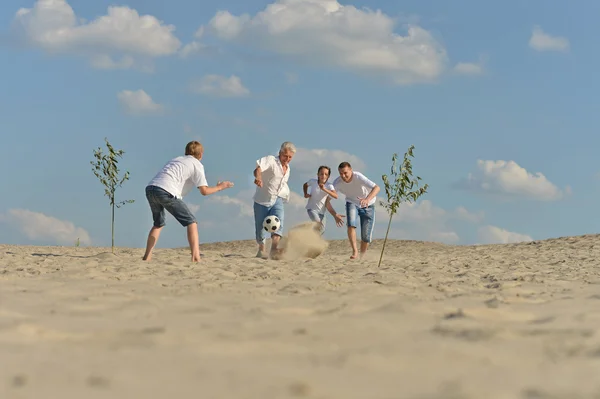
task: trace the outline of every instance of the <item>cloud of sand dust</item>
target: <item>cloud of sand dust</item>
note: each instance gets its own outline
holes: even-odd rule
[[[315,258],[322,254],[327,249],[328,245],[327,241],[323,239],[319,232],[314,228],[315,224],[312,222],[305,222],[291,228],[286,236],[282,238],[282,245],[284,249],[283,260],[295,260],[303,258]]]

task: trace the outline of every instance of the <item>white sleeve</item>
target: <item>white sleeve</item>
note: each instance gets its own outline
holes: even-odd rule
[[[359,172],[354,172],[355,177],[357,177],[359,181],[360,181],[366,186],[371,189],[373,189],[376,185],[376,184],[361,173]]]
[[[339,176],[338,178],[337,178],[333,181],[332,185],[337,191],[337,185],[339,184],[340,180]]]
[[[203,165],[201,165],[196,169],[195,174],[195,176],[194,183],[196,187],[208,186],[208,185],[205,174]]]
[[[272,167],[274,163],[274,157],[272,156],[265,156],[256,161],[257,166],[260,167],[261,171],[265,171]]]

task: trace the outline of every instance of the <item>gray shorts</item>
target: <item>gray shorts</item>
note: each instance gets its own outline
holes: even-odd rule
[[[177,198],[162,188],[154,186],[146,186],[146,197],[150,206],[155,227],[162,227],[166,224],[165,215],[165,210],[169,212],[182,226],[186,227],[191,224],[196,222],[196,218],[182,199]]]

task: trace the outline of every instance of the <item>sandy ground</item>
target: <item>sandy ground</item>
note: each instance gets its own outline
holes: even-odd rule
[[[152,264],[140,261],[143,250],[119,248],[114,256],[108,248],[0,246],[0,398],[241,398],[338,398],[342,399],[447,398],[600,398],[600,236],[590,235],[519,244],[476,246],[456,246],[410,241],[388,241],[382,267],[376,268],[382,242],[375,242],[363,261],[350,261],[347,241],[331,241],[323,254],[313,259],[266,260],[254,258],[256,249],[252,240],[202,245],[203,263],[191,265],[188,249],[157,249]]]

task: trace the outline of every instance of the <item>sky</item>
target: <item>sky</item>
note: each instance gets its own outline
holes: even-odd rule
[[[116,201],[135,200],[115,212],[115,246],[143,248],[152,220],[143,188],[169,159],[183,154],[186,142],[197,139],[206,147],[203,162],[209,184],[231,179],[236,186],[208,197],[194,191],[185,198],[198,219],[201,242],[253,239],[252,174],[257,158],[276,153],[283,141],[292,141],[299,150],[290,164],[292,198],[286,206],[286,228],[308,220],[301,185],[316,175],[319,164],[330,165],[334,180],[339,162],[347,161],[382,187],[378,200],[386,199],[381,175],[389,173],[393,154],[401,156],[414,144],[413,172],[430,188],[416,203],[404,203],[393,218],[389,238],[433,241],[456,245],[510,243],[599,232],[600,224],[596,211],[600,202],[597,125],[600,57],[597,43],[599,2],[518,1],[376,0],[347,1],[323,0],[124,0],[117,2],[78,0],[5,0],[0,3],[0,157],[2,194],[0,198],[0,244],[111,246],[111,210],[102,185],[92,172],[93,151],[108,141],[125,152],[118,166],[131,177],[116,191]],[[186,247],[185,229],[169,216],[157,247]],[[374,238],[384,238],[389,215],[378,205]],[[345,228],[337,228],[329,214],[326,239],[345,239]],[[343,214],[342,195],[332,205]]]

